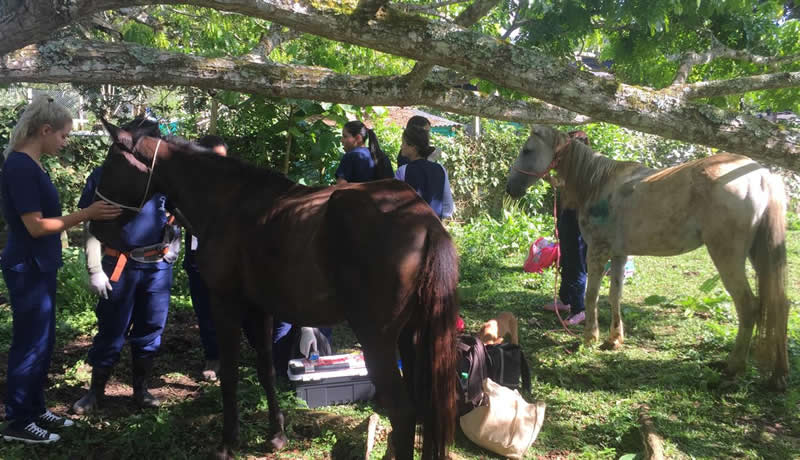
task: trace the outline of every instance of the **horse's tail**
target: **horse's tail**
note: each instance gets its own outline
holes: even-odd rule
[[[453,441],[457,419],[456,396],[456,359],[455,340],[458,311],[457,294],[458,272],[458,258],[456,250],[446,230],[438,224],[429,228],[426,251],[417,294],[421,308],[416,335],[417,342],[416,355],[414,400],[417,406],[417,414],[423,414],[423,459],[446,458],[447,448]]]
[[[766,179],[770,198],[766,210],[761,219],[750,252],[751,260],[757,273],[759,300],[760,305],[757,326],[755,356],[758,365],[765,371],[774,372],[773,377],[779,385],[782,378],[784,383],[788,372],[787,332],[789,309],[789,304],[786,294],[787,259],[785,242],[786,230],[785,191],[779,177],[769,175]]]

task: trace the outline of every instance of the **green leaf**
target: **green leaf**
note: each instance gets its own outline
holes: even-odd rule
[[[668,300],[667,297],[659,295],[651,295],[644,299],[644,301],[645,305],[652,306],[659,305],[663,304]]]
[[[717,274],[704,281],[699,288],[701,292],[705,293],[707,294],[711,292],[720,280],[720,276],[721,275]]]

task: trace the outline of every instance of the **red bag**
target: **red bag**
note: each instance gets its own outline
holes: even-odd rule
[[[540,237],[531,246],[529,250],[529,255],[523,266],[524,272],[530,272],[541,273],[543,269],[547,268],[554,264],[560,255],[560,251],[559,244]]]

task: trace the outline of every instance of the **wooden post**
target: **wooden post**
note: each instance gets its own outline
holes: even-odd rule
[[[657,433],[651,418],[648,413],[649,407],[643,404],[644,405],[639,406],[639,417],[640,431],[645,449],[644,456],[645,460],[664,460],[663,444],[663,440]]]
[[[283,163],[282,170],[283,174],[288,175],[290,160],[291,149],[292,145],[293,137],[290,131],[293,121],[293,117],[294,109],[293,105],[290,105],[287,120],[287,146]]]
[[[213,135],[217,134],[218,109],[218,103],[216,99],[212,97],[211,99],[209,127],[208,132]]]

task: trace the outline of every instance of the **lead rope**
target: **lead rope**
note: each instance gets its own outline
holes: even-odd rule
[[[143,199],[139,207],[142,208],[146,202],[148,198],[147,196],[149,191],[150,186],[152,177],[154,172],[154,168],[158,152],[162,139],[159,138],[154,152],[147,183]]]

